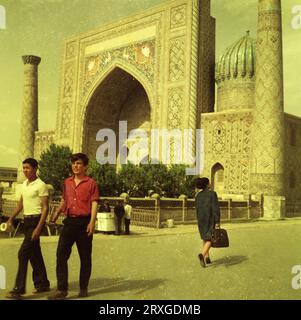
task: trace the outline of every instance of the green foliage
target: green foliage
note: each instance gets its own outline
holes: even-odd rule
[[[119,196],[119,192],[118,177],[116,171],[116,167],[113,165],[107,164],[101,165],[95,160],[93,160],[89,162],[88,173],[93,179],[95,179],[98,184],[99,188],[100,196]]]
[[[169,171],[167,166],[162,164],[144,164],[146,165],[141,165],[142,170],[144,179],[143,180],[143,184],[140,188],[144,191],[144,195],[147,195],[149,190],[152,190],[160,195],[164,195],[165,191],[168,187],[169,181],[168,183],[169,177]]]
[[[123,192],[127,193],[132,197],[143,197],[147,196],[150,189],[161,196],[175,198],[182,194],[192,197],[194,193],[194,176],[187,176],[185,173],[186,165],[174,165],[168,166],[161,164],[145,164],[137,166],[130,163],[122,166],[117,174],[115,165],[106,164],[101,165],[95,160],[90,160],[87,174],[97,181],[101,197],[112,196],[118,196]],[[52,144],[47,151],[43,152],[39,163],[41,179],[47,183],[52,184],[55,190],[55,195],[60,195],[62,191],[63,181],[72,174],[70,160],[72,153],[69,147],[59,146]]]
[[[129,163],[128,164],[122,165],[120,170],[118,174],[119,180],[120,193],[125,192],[129,194],[129,196],[136,197],[144,197],[145,195],[145,188],[143,187],[145,179],[144,179],[142,166],[137,166],[133,164]]]
[[[70,148],[66,146],[59,146],[52,143],[49,148],[41,154],[41,158],[39,162],[39,176],[45,183],[50,184],[54,187],[54,194],[59,196],[62,192],[64,180],[71,175],[71,166],[70,159],[72,152]]]
[[[168,168],[166,165],[160,164],[147,164],[136,166],[132,164],[122,165],[121,171],[118,173],[120,192],[118,193],[125,192],[134,197],[143,197],[148,195],[148,191],[151,190],[161,196],[174,198],[184,194],[190,197],[192,197],[194,193],[194,176],[187,176],[185,170],[188,166],[184,165],[173,165]]]
[[[186,165],[179,164],[175,164],[170,166],[168,173],[169,173],[169,177],[167,185],[165,190],[167,198],[168,197],[178,197],[182,194],[184,194],[189,197],[193,197],[194,193],[194,185],[195,177],[193,176],[188,176],[185,171],[187,167]]]

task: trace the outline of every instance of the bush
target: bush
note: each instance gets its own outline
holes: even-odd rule
[[[99,188],[100,195],[101,197],[108,196],[119,196],[118,175],[117,177],[116,169],[114,165],[107,164],[101,165],[95,160],[93,160],[89,162],[88,175],[95,179],[98,184]]]
[[[132,197],[144,197],[148,195],[148,191],[151,190],[161,196],[176,198],[180,195],[184,194],[191,198],[194,194],[194,176],[187,176],[185,172],[187,165],[172,165],[169,167],[162,164],[146,164],[137,166],[131,163],[122,165],[120,170],[117,174],[115,165],[106,164],[101,165],[95,160],[90,160],[87,174],[94,178],[98,184],[101,197],[113,196],[118,196],[123,192],[127,193]],[[47,151],[43,152],[39,164],[40,172],[39,176],[45,183],[53,185],[55,191],[55,195],[61,195],[63,187],[63,181],[72,174],[70,159],[72,152],[69,147],[52,144]]]
[[[184,194],[189,197],[193,197],[195,188],[194,189],[194,185],[195,177],[186,175],[186,168],[189,166],[183,165],[179,165],[173,164],[175,165],[171,165],[168,171],[168,182],[166,186],[165,192],[167,197],[173,197],[177,198],[182,194]]]
[[[52,143],[49,148],[41,154],[41,158],[39,162],[39,176],[45,183],[50,184],[54,187],[54,195],[60,195],[63,190],[63,183],[65,179],[69,177],[72,173],[70,159],[72,152],[70,148],[66,146],[59,146]]]
[[[145,180],[143,174],[142,166],[137,166],[133,164],[129,163],[121,166],[121,169],[118,174],[119,185],[120,191],[119,189],[119,193],[123,193],[124,192],[128,194],[132,197],[144,197],[145,195],[145,189],[144,184]]]

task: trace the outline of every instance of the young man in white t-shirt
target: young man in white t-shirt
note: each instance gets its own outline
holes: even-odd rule
[[[124,209],[125,213],[124,217],[125,229],[125,234],[128,235],[130,234],[130,223],[132,210],[132,206],[129,203],[128,199],[125,199],[124,202]]]
[[[35,290],[33,293],[45,292],[50,290],[50,284],[48,280],[40,245],[40,235],[44,226],[46,218],[48,214],[48,189],[45,183],[37,177],[38,162],[34,158],[29,158],[23,161],[23,173],[27,179],[23,183],[19,202],[12,215],[9,219],[7,223],[11,225],[15,217],[23,210],[24,222],[24,239],[18,254],[19,263],[17,276],[14,289],[7,294],[7,298],[19,299],[26,292],[26,277],[28,264],[29,260],[33,269],[32,277],[34,282]]]

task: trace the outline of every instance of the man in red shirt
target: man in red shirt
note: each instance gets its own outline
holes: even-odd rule
[[[76,243],[81,262],[80,275],[80,288],[79,297],[88,297],[88,285],[91,273],[92,265],[92,241],[95,225],[99,197],[99,193],[97,183],[91,178],[86,175],[89,159],[84,153],[78,153],[71,156],[73,176],[64,180],[64,189],[62,199],[59,207],[51,220],[51,224],[55,222],[62,211],[67,216],[63,222],[64,226],[60,235],[57,251],[57,264],[56,268],[57,278],[57,290],[47,298],[54,300],[64,299],[68,294],[68,267],[67,262],[70,256],[73,244]]]

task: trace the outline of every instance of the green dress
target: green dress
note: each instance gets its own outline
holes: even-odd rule
[[[201,238],[204,240],[209,241],[211,240],[211,235],[215,225],[220,223],[220,210],[217,196],[216,192],[206,189],[199,192],[196,196],[196,213],[198,222],[198,226]]]

